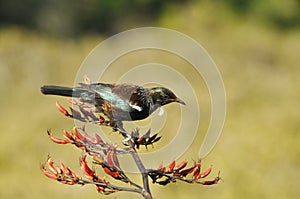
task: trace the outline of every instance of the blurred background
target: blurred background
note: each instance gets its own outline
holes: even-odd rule
[[[220,169],[223,180],[220,184],[208,187],[178,183],[163,187],[151,185],[155,198],[266,198],[298,198],[300,193],[299,184],[300,170],[300,113],[299,109],[300,95],[300,55],[300,0],[217,0],[213,1],[203,0],[167,1],[153,0],[83,0],[0,0],[0,104],[1,108],[0,123],[2,131],[0,141],[0,198],[74,198],[142,198],[134,194],[118,194],[110,196],[99,195],[93,187],[67,186],[50,180],[43,176],[39,168],[40,164],[45,161],[47,154],[51,153],[56,161],[61,160],[78,170],[78,157],[82,153],[71,146],[56,146],[47,139],[46,131],[49,127],[60,136],[62,129],[71,129],[74,122],[63,117],[56,109],[54,104],[57,99],[40,95],[39,87],[44,84],[73,85],[77,70],[84,59],[93,48],[106,38],[125,30],[138,27],[155,26],[174,29],[190,36],[204,46],[218,66],[223,78],[227,95],[227,117],[223,132],[215,148],[203,161],[204,168],[213,163],[214,169],[211,178],[215,177]],[[191,160],[197,158],[197,143],[182,159]]]

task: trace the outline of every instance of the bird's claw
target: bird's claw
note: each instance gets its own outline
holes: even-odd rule
[[[122,140],[122,143],[127,146],[128,146],[128,143],[131,142],[133,143],[133,139],[132,139],[131,135],[127,134],[126,136],[128,137],[124,137],[126,138]]]

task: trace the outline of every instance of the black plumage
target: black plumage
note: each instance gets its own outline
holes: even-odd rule
[[[163,87],[159,87],[145,88],[141,86],[130,84],[107,84],[101,83],[85,84],[81,83],[79,86],[74,88],[57,86],[45,86],[41,87],[41,93],[48,95],[57,95],[78,98],[80,101],[94,105],[97,111],[102,113],[107,116],[112,124],[121,125],[122,121],[141,120],[146,118],[154,112],[158,108],[167,104],[174,102],[185,104],[182,100],[177,97],[171,90]]]

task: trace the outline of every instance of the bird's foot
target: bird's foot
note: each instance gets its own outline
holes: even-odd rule
[[[115,129],[113,130],[118,132],[125,138],[122,141],[123,144],[127,146],[131,145],[130,144],[130,143],[134,143],[131,135],[127,133],[123,126],[124,125],[120,122],[116,122],[114,121],[110,123],[114,125],[113,129]]]
[[[133,143],[133,139],[132,139],[131,135],[127,134],[126,135],[125,139],[122,140],[122,143],[127,146],[130,144],[128,143]]]

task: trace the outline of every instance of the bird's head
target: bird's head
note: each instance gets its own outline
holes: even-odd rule
[[[181,104],[186,105],[184,101],[179,98],[170,90],[166,88],[162,87],[154,87],[150,89],[150,91],[154,104],[157,104],[161,106],[168,104],[168,103],[177,102]]]

